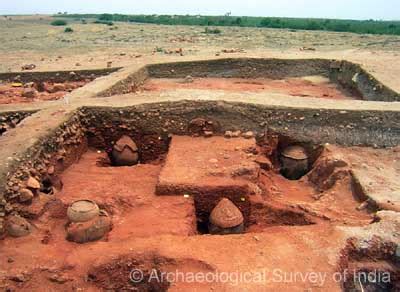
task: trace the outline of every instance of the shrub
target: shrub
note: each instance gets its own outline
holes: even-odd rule
[[[74,30],[70,27],[66,27],[64,31],[66,33],[72,33]]]
[[[51,22],[51,25],[56,26],[63,26],[67,25],[67,22],[63,20],[59,20],[59,19],[57,20],[53,20],[55,21]]]
[[[220,29],[216,28],[212,29],[208,27],[206,27],[204,33],[207,34],[221,34],[222,31]]]
[[[105,21],[101,20],[97,20],[93,23],[98,24],[103,24],[105,25],[112,26],[115,24],[111,21]]]

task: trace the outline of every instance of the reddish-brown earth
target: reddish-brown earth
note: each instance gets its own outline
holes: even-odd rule
[[[268,92],[293,96],[310,97],[342,100],[343,99],[354,99],[354,97],[344,91],[337,85],[322,77],[315,76],[311,76],[307,78],[291,78],[280,80],[261,78],[255,79],[233,78],[193,78],[188,81],[187,79],[180,79],[164,78],[156,79],[154,78],[147,80],[142,89],[148,91],[158,91],[180,89],[192,89],[215,90],[238,91],[263,92]]]
[[[3,240],[0,255],[1,266],[0,285],[4,288],[16,288],[20,291],[97,291],[101,288],[119,290],[130,286],[129,272],[134,268],[190,272],[255,272],[260,271],[303,272],[312,271],[329,273],[325,283],[313,283],[308,280],[247,282],[234,286],[230,283],[198,283],[178,281],[170,284],[170,291],[187,291],[195,288],[199,291],[226,291],[234,289],[250,291],[303,291],[310,288],[317,291],[340,291],[340,283],[333,281],[331,275],[337,271],[337,260],[345,239],[333,226],[338,225],[365,225],[371,222],[372,216],[365,211],[356,211],[359,202],[352,196],[352,192],[348,179],[338,180],[334,187],[324,192],[317,191],[315,186],[306,177],[299,181],[288,181],[275,170],[262,170],[256,182],[262,193],[246,194],[246,233],[241,235],[221,236],[200,235],[196,229],[196,216],[202,216],[196,208],[203,208],[197,197],[208,193],[202,187],[207,178],[215,175],[207,172],[211,157],[217,157],[218,165],[212,167],[222,170],[228,167],[240,167],[241,160],[234,158],[255,159],[256,155],[251,155],[246,148],[239,149],[237,145],[254,145],[254,140],[226,139],[222,137],[204,138],[175,138],[175,147],[169,150],[177,151],[188,143],[194,147],[186,153],[192,154],[192,174],[202,177],[192,196],[179,193],[162,196],[156,195],[156,187],[159,181],[161,169],[167,169],[173,173],[175,168],[167,165],[175,160],[167,156],[165,165],[158,163],[141,164],[131,167],[111,167],[104,164],[106,153],[93,150],[86,152],[79,161],[61,174],[64,188],[52,196],[44,195],[33,204],[43,211],[31,220],[35,228],[30,236],[22,238],[7,238]],[[66,206],[77,199],[90,199],[95,201],[112,216],[113,230],[103,239],[93,243],[79,244],[66,241]],[[223,193],[209,197],[214,206]],[[176,179],[185,182],[185,178],[180,171]],[[184,154],[182,159],[190,159]],[[272,274],[267,275],[271,281]]]
[[[63,83],[57,83],[45,82],[40,84],[36,83],[29,85],[18,84],[8,83],[4,84],[0,84],[0,104],[30,103],[37,101],[48,101],[57,100],[64,97],[65,95],[74,90],[85,85],[89,80],[84,81],[67,81]],[[24,91],[29,88],[34,89],[36,93],[35,96],[29,97],[24,96]]]

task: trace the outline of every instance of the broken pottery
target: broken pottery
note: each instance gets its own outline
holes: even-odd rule
[[[137,164],[139,159],[138,148],[134,141],[128,136],[124,135],[114,145],[110,156],[112,164],[115,166],[131,166]]]

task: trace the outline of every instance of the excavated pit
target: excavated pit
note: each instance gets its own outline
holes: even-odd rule
[[[86,70],[51,72],[31,72],[9,73],[0,73],[0,104],[7,104],[30,103],[41,101],[51,101],[61,99],[74,90],[84,86],[97,78],[101,76],[105,76],[119,69]]]
[[[94,108],[85,108],[76,113],[54,136],[53,147],[43,147],[41,152],[46,158],[44,162],[39,160],[29,168],[28,174],[40,182],[41,188],[30,202],[18,203],[18,190],[10,184],[8,199],[18,213],[35,225],[33,232],[21,243],[27,250],[38,244],[54,249],[56,254],[71,247],[66,238],[66,209],[73,201],[85,199],[92,200],[108,213],[112,221],[112,230],[100,240],[90,244],[98,247],[130,240],[151,240],[160,236],[171,236],[179,240],[206,236],[211,241],[230,236],[208,236],[208,217],[221,198],[228,198],[242,211],[246,231],[238,237],[252,234],[257,240],[265,234],[271,233],[284,242],[289,233],[308,232],[311,238],[319,238],[321,230],[329,230],[337,226],[367,226],[373,222],[373,215],[368,208],[359,208],[363,202],[353,189],[353,180],[347,163],[340,159],[341,153],[352,152],[351,148],[340,146],[335,148],[310,141],[306,142],[295,137],[277,133],[267,128],[259,132],[237,131],[239,124],[225,124],[216,116],[180,116],[186,120],[172,122],[174,115],[169,108],[168,113],[154,123],[154,117],[162,116],[159,111],[145,109],[122,109],[111,111]],[[142,262],[121,260],[96,267],[89,264],[87,285],[105,289],[133,288],[145,290],[167,291],[170,282],[152,282],[130,283],[128,270],[137,267],[162,273],[159,262]],[[292,145],[302,146],[308,154],[310,169],[300,180],[289,180],[280,174],[282,151]],[[109,161],[107,152],[122,135],[129,135],[137,144],[139,151],[139,164],[131,167],[113,167]],[[176,128],[166,131],[167,121]],[[80,244],[79,251],[87,250],[86,244]],[[109,251],[110,255],[119,256],[120,251]],[[30,287],[24,282],[19,287]],[[9,180],[16,181],[17,175]],[[23,173],[23,167],[16,174]],[[19,180],[27,179],[25,174]],[[33,277],[39,277],[34,270]],[[75,272],[69,272],[71,278]],[[150,276],[144,272],[144,278]]]
[[[351,270],[356,277],[365,271],[390,274],[393,280],[385,286],[376,286],[367,279],[351,278],[339,283],[331,279],[323,286],[329,291],[351,291],[365,287],[397,292],[399,270],[396,244],[382,239],[383,244],[371,246],[371,254],[366,254],[344,235],[340,229],[365,230],[375,227],[375,212],[382,209],[397,210],[398,202],[392,193],[397,189],[395,177],[398,170],[399,150],[393,147],[400,142],[395,112],[349,111],[329,109],[271,107],[237,102],[211,101],[176,101],[117,108],[87,106],[78,109],[64,122],[39,141],[10,167],[3,193],[6,203],[3,216],[6,220],[17,213],[33,225],[30,236],[14,238],[4,233],[2,254],[7,270],[0,280],[2,287],[35,291],[42,289],[82,289],[166,291],[172,288],[182,291],[200,289],[221,291],[228,287],[218,283],[149,281],[151,272],[158,276],[167,271],[207,272],[281,268],[294,273],[293,266],[332,274]],[[228,60],[149,65],[98,95],[102,97],[145,90],[156,93],[171,90],[211,90],[276,93],[291,97],[302,96],[321,98],[396,101],[399,97],[356,65],[346,62],[319,60]],[[66,241],[67,207],[77,200],[91,200],[107,213],[112,223],[112,229],[97,241],[79,244]],[[211,235],[208,230],[210,213],[222,198],[227,198],[242,212],[245,230],[241,235]],[[139,163],[133,166],[114,167],[109,158],[110,150],[123,135],[129,136],[138,147]],[[282,154],[291,146],[302,147],[306,153],[308,167],[300,178],[290,179],[284,176]],[[276,290],[292,288],[307,290],[316,283],[239,283],[247,291],[261,291],[267,285]],[[143,272],[143,281],[131,282],[131,272],[137,268]],[[32,191],[33,197],[27,200],[27,191]]]
[[[141,223],[127,233],[139,236],[148,236],[162,232],[187,236],[208,233],[205,227],[212,210],[223,197],[228,198],[242,211],[245,220],[246,232],[264,232],[265,228],[276,226],[302,226],[317,224],[328,224],[332,221],[345,222],[356,225],[368,224],[372,219],[368,212],[355,210],[362,202],[353,193],[350,174],[337,177],[325,190],[319,187],[331,178],[330,169],[321,164],[314,167],[324,149],[321,145],[298,141],[294,138],[267,131],[258,134],[239,131],[237,137],[227,136],[232,130],[220,135],[216,133],[209,137],[208,130],[222,130],[217,122],[210,119],[194,118],[181,128],[185,129],[177,135],[169,134],[160,129],[138,127],[133,120],[121,118],[109,119],[106,112],[91,112],[74,118],[64,137],[57,137],[61,150],[46,156],[47,165],[28,171],[41,185],[39,198],[15,207],[27,217],[37,219],[47,210],[48,201],[60,201],[65,207],[80,199],[91,199],[114,217],[114,232],[127,232],[123,225],[140,218]],[[291,145],[302,145],[308,154],[310,168],[301,179],[293,181],[284,177],[280,172],[282,166],[279,158],[283,149]],[[131,167],[114,167],[110,162],[108,154],[113,145],[123,135],[129,135],[138,146],[139,164]],[[324,211],[333,199],[339,204],[328,216]],[[17,201],[18,188],[10,187],[9,192],[10,201]],[[337,188],[346,206],[331,196]],[[312,176],[318,170],[317,178],[326,177],[322,183]],[[208,125],[212,128],[195,128],[200,124]],[[157,217],[160,212],[164,214],[161,222]],[[125,117],[130,117],[130,112],[124,112]],[[350,218],[342,217],[347,211]],[[158,202],[156,207],[149,202]],[[326,201],[320,198],[331,197]]]
[[[384,85],[367,72],[359,65],[346,61],[315,59],[292,60],[274,59],[221,59],[214,60],[157,64],[148,65],[144,67],[107,90],[99,94],[100,97],[137,92],[150,92],[163,94],[170,92],[182,92],[182,94],[206,94],[211,91],[217,91],[229,93],[236,92],[266,94],[276,99],[287,98],[305,97],[338,100],[358,100],[391,102],[400,100],[399,94]]]

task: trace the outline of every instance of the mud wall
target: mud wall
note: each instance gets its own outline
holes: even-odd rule
[[[394,91],[388,87],[384,85],[367,72],[360,66],[347,61],[341,61],[331,65],[331,80],[338,83],[355,94],[355,95],[360,96],[365,100],[372,101],[383,101],[387,102],[400,101],[400,94]]]
[[[189,75],[193,77],[198,77],[251,78],[262,78],[280,79],[288,77],[298,77],[312,75],[320,75],[328,77],[330,72],[329,65],[330,61],[322,59],[287,60],[281,59],[258,59],[244,58],[240,59],[236,58],[234,59],[224,59],[190,62],[180,62],[164,64],[148,65],[149,76],[156,78],[183,78]]]
[[[76,80],[93,79],[102,76],[104,76],[117,71],[122,68],[110,68],[108,69],[80,70],[61,71],[39,72],[20,72],[4,73],[0,73],[0,80],[5,81],[11,81],[18,80],[22,82],[43,82],[47,81],[60,82],[64,82],[68,80]]]
[[[113,85],[113,86],[108,89],[97,94],[98,97],[108,97],[113,95],[122,94],[123,94],[136,91],[145,81],[148,77],[148,72],[147,67],[144,67],[130,75],[126,78]]]
[[[272,130],[284,136],[289,136],[301,142],[311,142],[315,144],[325,143],[338,144],[346,146],[361,146],[392,147],[400,144],[400,124],[396,121],[400,120],[400,113],[394,112],[366,111],[356,111],[280,108],[257,105],[252,105],[240,103],[231,103],[220,101],[180,101],[151,104],[146,104],[133,107],[121,108],[94,107],[81,109],[84,119],[83,124],[95,135],[103,138],[103,142],[97,139],[96,147],[104,147],[111,138],[127,133],[158,136],[167,141],[169,134],[187,135],[190,121],[200,117],[210,120],[219,125],[216,134],[222,134],[228,130],[239,130],[246,131],[251,130],[261,135],[268,130]]]

